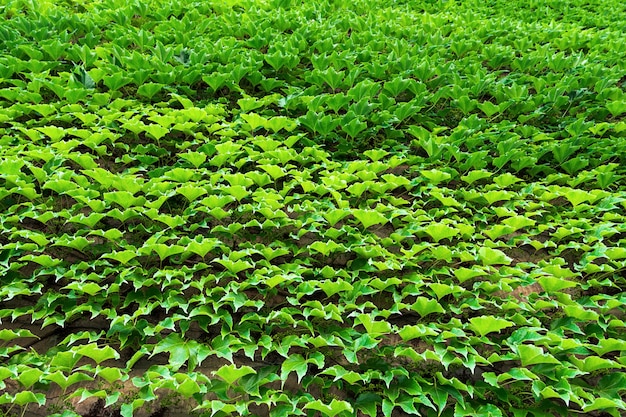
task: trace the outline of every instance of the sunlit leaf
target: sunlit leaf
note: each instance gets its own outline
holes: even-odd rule
[[[493,332],[499,332],[504,329],[516,325],[512,322],[501,318],[490,316],[482,316],[470,318],[470,325],[468,326],[470,329],[481,337]]]

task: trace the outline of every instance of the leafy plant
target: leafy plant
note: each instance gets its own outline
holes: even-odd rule
[[[575,0],[567,10],[521,2],[399,2],[186,1],[11,2],[0,9],[0,206],[0,404],[9,414],[28,415],[38,406],[43,414],[70,417],[75,401],[98,401],[123,416],[157,414],[170,395],[181,399],[179,412],[212,415],[394,416],[399,415],[475,416],[622,415],[625,409],[624,315],[626,132],[623,80],[623,6],[617,1],[590,4]]]

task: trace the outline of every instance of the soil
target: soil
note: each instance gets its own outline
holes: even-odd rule
[[[105,403],[103,399],[99,399],[94,403],[93,403],[89,410],[86,414],[81,414],[82,417],[121,417],[120,409],[114,409],[105,407]],[[173,415],[168,413],[168,408],[164,407],[161,407],[148,416],[150,417],[169,417]]]
[[[80,414],[84,417],[121,417],[120,410],[117,409],[105,408],[105,403],[103,399],[99,399],[94,403],[93,403],[89,410],[86,414]]]

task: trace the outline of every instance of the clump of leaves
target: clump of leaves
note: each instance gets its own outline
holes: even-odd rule
[[[212,415],[346,415],[541,416],[575,413],[619,416],[626,408],[624,296],[626,189],[620,27],[624,25],[620,4],[612,0],[592,9],[581,3],[567,11],[522,3],[422,4],[416,10],[382,1],[332,2],[159,2],[148,4],[99,1],[83,5],[42,2],[36,6],[14,2],[1,9],[0,80],[0,207],[0,405],[23,415],[39,405],[63,417],[77,414],[54,406],[89,399],[124,417],[165,407],[168,394],[182,398],[180,408]]]

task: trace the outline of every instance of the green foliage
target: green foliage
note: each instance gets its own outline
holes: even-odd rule
[[[626,411],[625,333],[626,205],[626,100],[623,92],[624,16],[621,2],[572,0],[567,8],[533,2],[350,2],[239,1],[45,2],[12,1],[0,8],[0,319],[0,405],[21,416],[42,405],[52,415],[74,416],[69,400],[100,399],[111,412],[127,417],[149,410],[169,392],[184,398],[187,407],[202,415],[338,416],[363,415],[489,416],[620,415]]]

